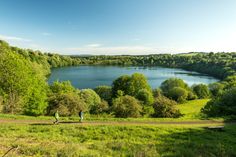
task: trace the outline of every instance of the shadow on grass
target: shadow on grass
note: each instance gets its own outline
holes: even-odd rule
[[[223,130],[207,128],[208,127],[200,128],[190,128],[184,131],[180,129],[170,134],[166,135],[161,135],[160,139],[161,138],[164,139],[162,144],[158,145],[156,145],[157,149],[159,149],[161,156],[166,156],[170,157],[174,156],[189,157],[197,157],[201,156],[203,157],[207,156],[226,157],[236,156],[236,135],[236,126],[234,125],[226,124]]]

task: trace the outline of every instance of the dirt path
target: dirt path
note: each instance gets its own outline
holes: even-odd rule
[[[236,123],[236,122],[229,122],[225,123],[221,121],[207,120],[203,120],[199,121],[158,121],[145,121],[147,122],[141,121],[85,121],[82,123],[81,123],[78,121],[61,121],[60,124],[68,124],[68,125],[72,124],[85,125],[217,125],[230,124],[235,125]],[[38,125],[49,125],[53,124],[53,121],[51,120],[24,120],[0,119],[0,124],[10,123],[13,124],[21,124]]]

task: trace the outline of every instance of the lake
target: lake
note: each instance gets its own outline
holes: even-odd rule
[[[51,74],[48,80],[49,84],[57,80],[61,81],[65,81],[69,80],[74,87],[82,89],[87,88],[94,88],[100,85],[111,85],[113,81],[120,76],[126,74],[130,75],[137,72],[143,74],[147,77],[148,81],[152,88],[158,88],[162,82],[169,78],[174,77],[181,78],[189,85],[197,84],[201,83],[208,84],[219,81],[219,80],[213,77],[195,72],[179,69],[159,67],[158,66],[152,67],[132,66],[128,67],[116,66],[95,66],[78,66],[68,67],[54,68],[51,70]]]

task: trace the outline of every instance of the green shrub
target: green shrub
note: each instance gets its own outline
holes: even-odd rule
[[[153,92],[153,97],[156,98],[161,95],[162,95],[162,90],[160,88],[156,88],[158,89],[155,89],[151,92]]]
[[[223,80],[223,83],[225,87],[223,88],[228,89],[229,89],[233,87],[236,87],[236,75],[231,75],[233,76],[229,76]]]
[[[164,96],[160,96],[156,98],[153,104],[154,112],[153,117],[171,118],[176,118],[181,116],[182,115],[178,109],[176,109],[176,107],[177,103],[175,101],[171,100]]]
[[[221,96],[223,94],[224,90],[224,84],[216,82],[216,83],[209,84],[208,86],[212,96],[214,97]]]
[[[166,93],[170,93],[168,92],[175,87],[180,87],[184,89],[188,90],[190,89],[186,83],[181,79],[177,78],[172,78],[165,80],[161,85],[160,87],[163,92],[163,93],[169,95]]]
[[[193,93],[195,92],[189,91],[188,94],[187,100],[193,100],[197,99],[197,95],[195,94]]]
[[[167,93],[168,97],[180,103],[181,103],[185,102],[188,96],[188,91],[183,88],[179,87],[175,87],[173,88]]]
[[[203,84],[199,84],[197,85],[193,85],[192,88],[194,92],[197,96],[197,97],[201,99],[210,97],[210,92],[207,85]]]
[[[59,114],[63,116],[79,115],[78,114],[80,110],[86,111],[87,110],[85,102],[75,93],[64,93],[62,94],[55,94],[50,97],[49,100],[48,114],[51,115],[53,115],[58,109]]]
[[[202,112],[210,116],[223,116],[236,115],[236,87],[233,88],[228,90],[227,90],[223,93],[221,97],[217,97],[208,102],[206,106],[202,109]]]
[[[196,95],[193,94],[192,90],[188,86],[182,79],[176,78],[171,78],[169,79],[168,79],[161,84],[161,87],[160,87],[163,92],[164,95],[169,98],[181,103],[185,102],[187,100],[191,100],[196,99]]]
[[[86,103],[89,110],[94,106],[96,106],[100,104],[101,102],[101,98],[99,96],[94,90],[90,89],[86,89],[82,90],[79,94],[84,101]]]
[[[109,110],[109,106],[107,101],[103,100],[102,99],[101,103],[97,104],[98,105],[93,105],[90,110],[90,113],[93,114],[99,114],[107,112]]]
[[[110,86],[99,86],[94,89],[94,90],[100,97],[102,99],[108,102],[111,102],[112,96],[112,87]]]
[[[72,86],[70,81],[64,81],[62,82],[56,81],[51,85],[50,86],[51,92],[54,93],[63,93],[74,92],[75,90],[76,89]]]
[[[141,89],[138,93],[137,95],[137,99],[143,102],[144,105],[151,105],[152,104],[154,100],[153,95],[151,91],[145,89]]]
[[[117,92],[120,90],[124,92],[124,95],[128,95],[133,96],[137,98],[137,95],[140,90],[147,90],[151,92],[152,91],[150,86],[147,81],[147,78],[142,74],[138,73],[134,73],[134,74],[130,76],[128,75],[124,75],[120,77],[113,81],[112,88],[113,97],[115,97],[117,96]]]
[[[129,117],[140,117],[141,115],[142,108],[139,101],[133,97],[131,96],[125,95],[127,96],[122,96],[117,98],[113,100],[112,110],[114,113],[116,117],[126,118]]]

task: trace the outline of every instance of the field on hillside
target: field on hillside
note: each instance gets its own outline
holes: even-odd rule
[[[179,119],[154,119],[150,118],[126,119],[104,118],[90,117],[83,123],[76,123],[78,118],[74,117],[70,118],[62,118],[63,123],[56,125],[52,125],[52,117],[32,117],[22,116],[0,115],[0,157],[9,150],[11,151],[6,156],[95,156],[135,156],[139,157],[154,156],[184,156],[188,157],[203,156],[236,156],[236,125],[229,123],[225,124],[220,120],[209,121],[203,120],[199,112],[201,108],[209,100],[195,100],[178,106],[181,111],[185,116]],[[225,129],[222,131],[211,130],[206,127],[211,126],[216,126],[218,125],[224,125]],[[160,122],[170,122],[169,124]]]

